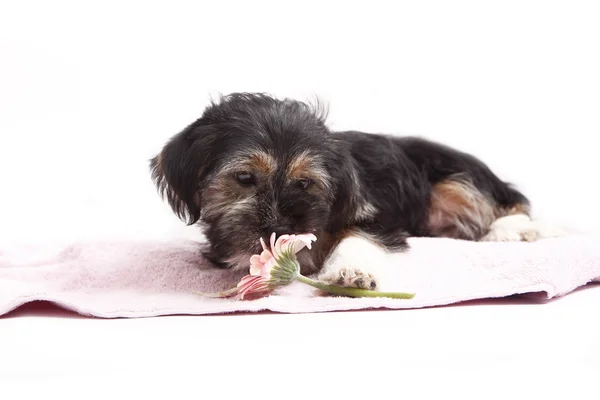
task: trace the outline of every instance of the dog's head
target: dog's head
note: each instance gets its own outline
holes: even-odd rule
[[[151,162],[152,176],[160,192],[167,200],[174,212],[189,224],[199,223],[211,245],[211,255],[213,260],[231,267],[247,268],[250,255],[260,252],[259,236],[267,239],[273,231],[278,235],[290,233],[315,233],[317,237],[331,226],[345,219],[353,189],[352,169],[343,147],[325,126],[323,109],[292,100],[279,100],[264,94],[231,94],[210,105],[199,119],[171,139]]]

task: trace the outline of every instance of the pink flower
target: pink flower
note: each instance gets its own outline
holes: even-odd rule
[[[237,294],[240,299],[244,299],[246,296],[253,295],[259,295],[270,291],[269,283],[267,279],[259,275],[254,276],[252,275],[245,275],[240,281],[237,286]]]
[[[260,237],[260,242],[263,249],[260,255],[253,255],[250,260],[250,275],[257,276],[261,276],[266,279],[270,279],[271,270],[275,267],[278,261],[284,253],[291,251],[295,255],[305,247],[310,249],[312,242],[317,240],[316,236],[312,234],[287,235],[282,235],[275,241],[276,234],[272,232],[270,239],[270,251],[266,246],[264,240]]]
[[[250,259],[250,268],[249,275],[244,276],[237,285],[236,287],[220,292],[211,294],[197,293],[209,297],[219,297],[223,298],[235,296],[239,299],[243,299],[247,297],[264,295],[276,287],[289,284],[296,279],[299,273],[299,265],[295,254],[306,247],[311,248],[312,241],[317,241],[316,235],[311,234],[289,235],[282,235],[275,241],[276,235],[274,232],[270,238],[270,250],[265,244],[264,240],[260,237],[260,242],[263,249],[261,254],[253,255]]]
[[[411,299],[416,295],[412,293],[379,292],[353,288],[349,288],[330,285],[302,276],[299,271],[300,266],[295,255],[305,247],[311,248],[312,241],[318,240],[313,234],[289,235],[282,235],[275,241],[276,234],[274,232],[270,238],[270,249],[267,248],[262,238],[260,240],[263,250],[260,255],[253,255],[250,260],[250,274],[243,277],[236,287],[215,293],[197,293],[206,297],[223,298],[235,296],[239,299],[254,296],[261,296],[268,293],[276,287],[289,284],[294,281],[298,281],[319,289],[338,295],[354,297],[385,297],[401,299]]]
[[[273,233],[270,239],[272,252],[274,257],[278,259],[287,251],[291,251],[296,254],[305,247],[311,249],[312,242],[317,240],[316,236],[312,234],[288,235],[283,235],[278,238],[275,243],[275,233]]]
[[[276,260],[272,253],[266,247],[264,242],[262,238],[260,238],[260,242],[263,248],[263,250],[260,255],[255,255],[251,256],[250,261],[250,275],[256,276],[260,276],[266,279],[270,279],[270,272],[276,264]]]

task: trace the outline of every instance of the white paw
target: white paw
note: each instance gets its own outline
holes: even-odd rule
[[[386,253],[379,247],[368,240],[367,238],[359,236],[353,236],[344,239],[336,248],[326,262],[318,278],[322,282],[333,285],[373,290],[378,289],[381,285],[381,281],[382,269],[386,260]]]
[[[348,287],[373,290],[377,289],[377,279],[372,273],[365,272],[358,268],[348,267],[339,267],[325,272],[319,276],[319,280],[327,284]]]
[[[523,241],[532,242],[544,238],[555,237],[564,235],[565,233],[562,229],[539,221],[532,220],[526,215],[519,214],[503,217],[498,219],[490,226],[490,230],[480,241],[495,241],[499,242],[510,241]]]
[[[511,229],[503,227],[498,227],[496,228],[491,228],[489,232],[480,240],[483,241],[492,241],[496,242],[515,241],[522,241],[522,236],[518,231]]]

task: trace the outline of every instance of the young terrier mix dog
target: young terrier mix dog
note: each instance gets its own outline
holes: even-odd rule
[[[536,227],[530,220],[528,199],[509,184],[502,181],[481,161],[469,154],[418,137],[402,137],[353,131],[331,132],[326,125],[324,109],[289,99],[277,99],[266,94],[234,93],[210,104],[201,117],[168,141],[160,153],[150,161],[152,177],[159,191],[179,218],[201,226],[210,246],[206,256],[217,265],[224,268],[247,269],[251,255],[261,251],[259,236],[268,239],[270,234],[313,233],[319,238],[311,250],[305,249],[298,255],[305,273],[319,272],[319,279],[332,284],[378,290],[381,257],[390,252],[408,251],[407,236],[443,237],[477,241],[532,241],[552,234]]]

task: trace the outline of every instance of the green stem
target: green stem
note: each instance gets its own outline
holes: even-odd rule
[[[384,297],[402,299],[411,299],[416,295],[411,293],[391,292],[381,292],[370,290],[342,287],[333,285],[329,285],[306,277],[298,273],[297,276],[297,280],[301,282],[322,290],[335,294],[352,297]]]

